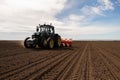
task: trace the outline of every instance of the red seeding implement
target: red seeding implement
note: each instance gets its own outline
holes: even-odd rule
[[[38,27],[37,25],[36,31],[31,37],[27,37],[24,41],[24,46],[27,48],[35,48],[37,45],[39,47],[52,49],[52,48],[64,46],[66,47],[70,47],[72,44],[72,39],[63,39],[65,40],[61,39],[61,36],[59,34],[55,33],[55,31],[54,26],[50,25],[45,25],[47,24],[40,25],[40,23]]]
[[[61,46],[66,47],[71,47],[72,45],[72,39],[61,39]]]

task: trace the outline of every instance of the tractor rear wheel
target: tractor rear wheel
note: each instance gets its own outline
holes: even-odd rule
[[[54,47],[54,41],[51,37],[48,41],[48,48],[51,49]]]
[[[55,47],[60,47],[61,45],[61,37],[59,36],[55,36]]]

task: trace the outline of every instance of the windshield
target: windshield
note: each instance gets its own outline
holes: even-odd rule
[[[48,28],[50,27],[46,28],[48,27],[41,27],[40,31],[43,32],[54,33],[54,32],[53,28]]]
[[[46,31],[47,31],[45,27],[44,29],[42,26],[41,31],[41,32]]]

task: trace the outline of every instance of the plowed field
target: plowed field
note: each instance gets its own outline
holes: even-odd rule
[[[39,48],[33,49],[28,49],[24,48],[22,44],[24,42],[20,41],[0,41],[0,80],[120,80],[120,42],[118,41],[95,41],[91,42],[85,41],[74,41],[72,47],[67,47],[57,48],[50,50],[43,49]]]

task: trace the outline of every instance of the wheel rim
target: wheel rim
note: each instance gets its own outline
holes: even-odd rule
[[[59,37],[58,39],[58,47],[60,47],[61,43],[61,39]]]
[[[50,43],[50,48],[53,48],[54,44],[53,40],[51,38],[49,45]]]

